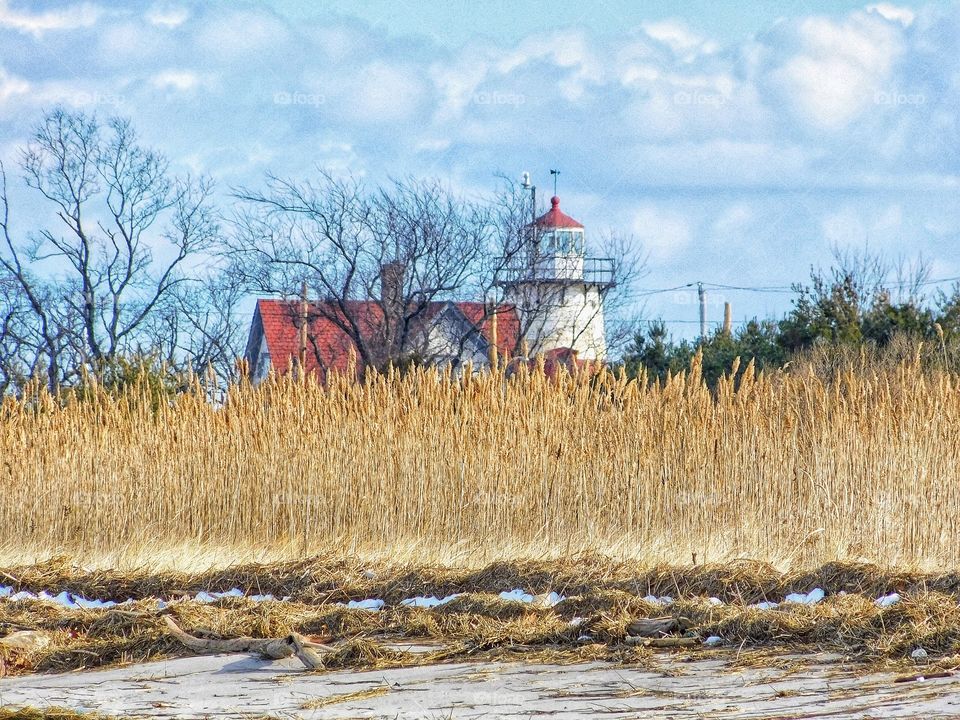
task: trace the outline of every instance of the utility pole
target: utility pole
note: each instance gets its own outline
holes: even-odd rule
[[[706,297],[704,288],[702,282],[698,282],[699,313],[700,327],[700,339],[702,343],[706,342],[707,336],[706,309]]]

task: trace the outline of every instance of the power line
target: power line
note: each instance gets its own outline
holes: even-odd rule
[[[667,320],[658,318],[647,321],[647,324],[662,322],[666,324],[689,324],[700,325],[700,320],[682,320],[678,319],[674,320]],[[743,325],[753,321],[754,320],[736,320],[731,322],[736,325]],[[724,323],[721,321],[711,320],[707,319],[706,324],[720,326]]]
[[[631,297],[635,297],[659,294],[686,289],[696,285],[696,283],[689,283],[670,288],[650,289],[639,289],[632,293],[631,292]]]
[[[951,277],[914,283],[910,281],[904,281],[900,283],[895,283],[890,286],[901,288],[914,286],[919,287],[944,283],[949,282],[960,282],[960,276],[956,277]]]
[[[792,293],[796,290],[791,286],[760,286],[756,287],[738,286],[715,283],[706,283],[705,281],[704,285],[716,289],[720,289],[766,293]]]
[[[708,282],[702,281],[702,285],[708,288],[759,293],[780,294],[793,294],[797,292],[797,287],[792,285],[788,286],[747,286]],[[912,287],[924,287],[952,282],[960,282],[960,276],[954,276],[917,282],[911,281],[904,281],[893,283],[880,283],[881,287],[888,289],[900,289]],[[630,293],[630,298],[650,296],[688,289],[696,287],[699,283],[695,281],[667,288],[642,288]]]

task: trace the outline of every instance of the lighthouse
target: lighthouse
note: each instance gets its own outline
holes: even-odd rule
[[[551,209],[523,228],[524,248],[506,264],[499,281],[504,290],[504,300],[516,307],[519,317],[521,334],[531,354],[547,354],[564,349],[573,350],[579,360],[604,360],[606,353],[603,299],[607,291],[615,285],[612,259],[585,257],[585,227],[561,210],[559,197],[555,195],[550,199]]]

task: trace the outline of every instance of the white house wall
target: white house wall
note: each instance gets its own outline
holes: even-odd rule
[[[255,384],[260,382],[268,376],[271,366],[271,359],[266,337],[266,333],[261,333],[261,337],[260,346],[258,350],[256,363],[253,374],[252,381]]]
[[[467,333],[474,331],[472,327],[465,323],[456,322],[445,313],[440,319],[431,326],[425,341],[423,351],[425,356],[438,364],[457,363],[461,365],[470,361],[475,368],[485,367],[489,361],[487,354],[478,347],[479,343],[474,338],[466,338]]]

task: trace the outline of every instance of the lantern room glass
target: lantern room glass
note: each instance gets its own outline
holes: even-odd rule
[[[584,253],[584,234],[582,230],[572,229],[554,229],[556,230],[541,231],[539,239],[540,254],[548,254],[579,255]]]

